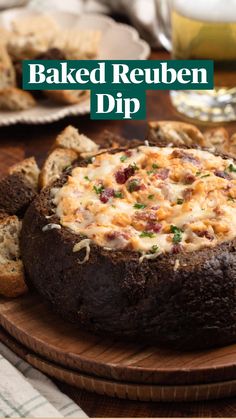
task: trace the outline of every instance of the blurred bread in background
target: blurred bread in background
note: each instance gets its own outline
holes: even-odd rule
[[[83,90],[38,91],[27,92],[22,90],[22,60],[29,59],[50,59],[54,60],[79,59],[94,59],[98,57],[101,37],[100,31],[94,30],[82,30],[75,27],[64,29],[59,26],[52,16],[42,13],[36,14],[21,16],[13,20],[9,23],[7,28],[0,27],[0,62],[0,110],[19,111],[30,109],[36,105],[37,101],[44,98],[48,98],[52,101],[61,105],[70,105],[77,104],[88,98],[88,92]]]

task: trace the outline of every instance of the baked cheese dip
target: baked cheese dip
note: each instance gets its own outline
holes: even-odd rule
[[[106,153],[97,156],[85,167],[75,167],[62,188],[53,190],[53,200],[61,225],[69,229],[74,233],[82,235],[99,246],[113,250],[126,250],[139,252],[141,258],[153,258],[165,252],[177,253],[182,251],[191,252],[206,247],[213,247],[224,241],[232,240],[236,235],[236,168],[232,160],[216,156],[206,151],[195,149],[164,148],[145,146],[114,154]]]

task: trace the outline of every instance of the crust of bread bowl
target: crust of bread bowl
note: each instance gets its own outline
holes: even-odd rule
[[[63,227],[42,231],[46,224],[59,224],[59,218],[54,214],[50,192],[52,187],[61,187],[66,181],[71,168],[49,188],[45,188],[29,207],[24,218],[21,239],[21,252],[27,274],[33,285],[60,315],[88,331],[107,336],[111,334],[116,337],[184,349],[206,348],[232,343],[236,338],[236,239],[219,245],[213,248],[204,248],[194,252],[183,252],[176,254],[163,254],[156,259],[139,262],[140,255],[132,251],[110,251],[91,243],[89,260],[83,264],[77,263],[85,257],[85,251],[73,252],[74,246],[84,238]],[[85,165],[85,161],[76,163],[76,165]]]

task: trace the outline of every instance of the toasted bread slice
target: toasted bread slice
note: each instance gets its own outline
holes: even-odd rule
[[[228,149],[230,154],[234,156],[236,159],[236,133],[234,134],[233,134],[229,140]]]
[[[225,153],[229,151],[229,135],[226,129],[222,127],[216,127],[218,128],[208,129],[208,130],[204,132],[204,146],[210,149],[212,149],[213,152],[216,151],[224,154]]]
[[[60,91],[56,90],[52,90],[50,91],[44,91],[44,94],[49,98],[58,103],[62,104],[66,104],[70,105],[77,104],[89,97],[89,93],[88,91],[78,90],[62,90]]]
[[[51,37],[58,33],[60,29],[57,23],[53,17],[46,15],[39,14],[41,15],[23,16],[19,17],[11,22],[13,32],[17,34],[22,36],[30,34],[34,34],[38,35],[39,34],[42,36],[51,35]]]
[[[29,184],[33,187],[36,192],[38,191],[38,183],[39,175],[40,171],[38,166],[34,157],[30,157],[10,167],[11,168],[7,171],[10,175],[16,173],[21,173]]]
[[[0,109],[5,110],[17,111],[30,109],[30,108],[34,107],[36,102],[35,101],[32,95],[28,92],[22,90],[15,87],[10,87],[0,90]]]
[[[19,237],[21,229],[21,221],[15,216],[1,215],[0,220],[0,294],[6,297],[16,297],[26,292],[27,288],[24,278],[24,271],[23,264],[20,258]]]
[[[127,138],[123,137],[118,134],[115,133],[108,130],[105,130],[99,135],[98,140],[99,144],[102,149],[109,149],[118,148],[122,146],[127,146],[128,141]]]
[[[55,180],[60,177],[64,169],[71,165],[78,157],[77,153],[73,150],[70,149],[56,148],[50,154],[46,160],[41,171],[39,178],[39,185],[41,189],[45,187]]]
[[[5,28],[2,25],[0,28],[0,36],[1,42],[5,44],[6,45],[8,41],[11,36],[11,32],[10,30]]]
[[[7,43],[7,48],[12,60],[34,59],[37,55],[43,52],[48,49],[49,43],[43,33],[31,33],[23,35],[19,35],[18,33],[12,33]]]
[[[51,47],[58,48],[64,52],[66,56],[66,59],[78,60],[85,59],[94,59],[98,56],[98,52],[101,38],[101,32],[99,31],[86,30],[80,31],[82,30],[76,29],[69,29],[61,31],[54,39],[52,43]]]
[[[22,216],[26,210],[29,205],[36,195],[35,189],[31,185],[26,179],[26,177],[22,173],[18,172],[7,175],[0,181],[0,209],[11,215],[17,215]]]
[[[15,71],[13,67],[9,67],[1,63],[0,64],[0,90],[10,87],[14,87],[16,82]]]
[[[202,147],[204,144],[204,138],[201,132],[193,125],[186,123],[175,121],[154,121],[149,123],[148,140],[155,142],[161,146],[166,146],[171,145],[179,147],[180,146],[185,146],[190,147],[196,145]]]
[[[99,149],[98,145],[86,136],[82,134],[80,134],[78,130],[74,127],[70,125],[69,125],[58,135],[55,141],[55,147],[59,147],[67,149],[71,149],[77,153],[79,155],[80,155],[84,153],[96,153]]]
[[[3,89],[9,87],[15,86],[16,82],[16,77],[14,67],[12,63],[11,59],[7,51],[5,44],[0,42],[0,89]]]

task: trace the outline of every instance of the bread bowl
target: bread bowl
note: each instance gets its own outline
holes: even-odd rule
[[[21,252],[27,274],[36,289],[63,317],[92,332],[106,336],[110,335],[125,339],[136,340],[185,349],[202,348],[231,343],[236,339],[236,238],[236,168],[232,159],[202,150],[164,147],[157,149],[155,143],[103,152],[88,162],[78,160],[72,168],[67,169],[59,180],[43,190],[30,206],[24,218],[21,239]],[[106,228],[95,227],[102,213],[105,218],[102,222]],[[205,207],[205,216],[202,215],[201,205]]]

